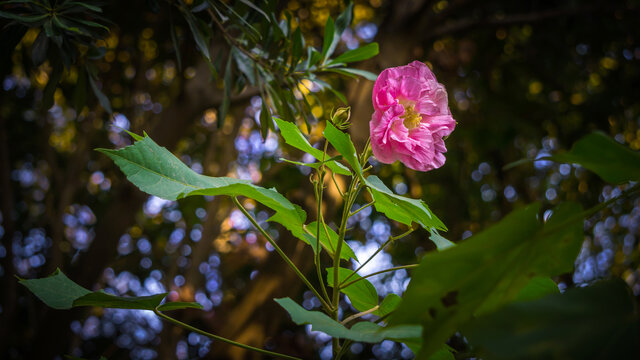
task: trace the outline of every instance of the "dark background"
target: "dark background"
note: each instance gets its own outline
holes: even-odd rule
[[[3,53],[0,96],[1,300],[0,357],[7,359],[49,359],[68,354],[90,358],[128,359],[257,358],[250,354],[161,323],[159,319],[143,311],[80,309],[61,311],[49,309],[17,283],[16,277],[43,277],[60,267],[71,279],[90,289],[106,288],[132,296],[171,290],[170,299],[202,302],[207,312],[185,311],[175,314],[183,321],[229,338],[305,358],[326,357],[326,339],[292,323],[271,298],[288,296],[314,307],[314,302],[280,259],[266,250],[265,243],[225,198],[194,198],[172,203],[150,198],[132,186],[107,158],[91,149],[119,147],[130,143],[129,137],[111,124],[149,135],[195,169],[212,176],[232,175],[252,179],[268,187],[275,186],[315,218],[309,180],[304,171],[276,161],[279,157],[300,158],[301,154],[279,147],[275,134],[263,141],[253,120],[259,105],[258,93],[250,89],[234,95],[229,118],[220,130],[215,125],[222,92],[220,84],[210,81],[208,70],[183,24],[182,71],[178,71],[167,24],[169,15],[165,9],[155,14],[147,2],[113,1],[104,6],[105,15],[116,23],[105,42],[108,52],[99,65],[99,77],[117,115],[111,117],[92,99],[79,115],[68,105],[75,81],[73,68],[66,73],[52,109],[43,111],[40,105],[50,66],[32,67],[27,56],[38,32],[29,31],[15,51]],[[580,167],[543,162],[529,163],[505,170],[505,165],[523,158],[531,159],[564,149],[592,130],[601,130],[632,149],[640,150],[640,38],[638,1],[355,1],[354,20],[338,51],[374,40],[380,44],[380,55],[358,66],[377,73],[387,67],[403,65],[415,59],[427,62],[448,91],[451,110],[459,125],[447,141],[447,163],[440,169],[423,174],[396,164],[373,170],[398,192],[424,199],[449,228],[446,237],[457,242],[477,232],[523,204],[541,200],[546,209],[563,200],[575,200],[589,207],[619,191]],[[585,222],[585,242],[574,272],[555,279],[562,289],[614,276],[622,278],[640,295],[639,248],[640,203],[636,200],[620,204]],[[353,112],[351,134],[360,149],[368,136],[373,81],[328,78],[345,92]],[[320,47],[325,20],[345,8],[340,1],[284,1],[280,6],[298,16],[306,40]],[[378,216],[364,212],[353,224],[354,250],[364,254],[381,239],[405,229]],[[409,264],[433,247],[426,232],[419,230],[392,248],[379,264]],[[411,355],[403,346],[387,342],[373,346],[355,344],[348,356],[354,358],[403,358]],[[293,260],[311,273],[311,251],[281,230],[278,241]],[[375,278],[379,292],[401,292],[407,281],[407,273]],[[339,102],[329,94],[318,94],[323,103],[315,105],[314,114],[326,117]],[[335,215],[341,207],[336,191],[329,189],[326,212]],[[214,37],[213,48],[225,49],[221,39]],[[269,214],[256,208],[256,216],[264,221]]]

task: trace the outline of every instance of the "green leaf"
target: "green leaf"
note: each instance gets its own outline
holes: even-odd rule
[[[26,287],[49,307],[56,309],[69,309],[73,307],[90,306],[109,308],[153,310],[157,307],[162,311],[190,308],[202,308],[201,304],[190,302],[173,302],[160,305],[168,293],[162,293],[148,296],[134,297],[122,297],[113,295],[100,291],[92,292],[72,281],[58,269],[51,276],[39,279],[20,280],[19,282]]]
[[[377,55],[379,52],[379,48],[377,43],[373,42],[358,48],[350,50],[331,60],[328,65],[342,63],[347,63],[365,60]]]
[[[361,279],[361,275],[354,274],[352,270],[344,268],[339,268],[339,282],[342,283],[345,278],[349,277],[348,282],[358,279],[360,280],[342,289],[341,292],[348,296],[351,303],[355,309],[361,312],[369,310],[378,305],[379,301],[377,292],[374,286],[366,279]],[[327,273],[327,282],[329,287],[334,287],[334,271],[332,267],[326,269]]]
[[[379,76],[371,72],[365,70],[350,68],[329,68],[325,71],[333,72],[348,76],[352,76],[355,75],[363,77],[368,80],[375,81],[377,78]]]
[[[51,108],[54,104],[54,99],[55,91],[60,80],[62,76],[63,70],[62,65],[58,62],[54,60],[53,68],[46,86],[43,92],[43,96],[42,100],[43,104],[43,108],[47,110]]]
[[[3,11],[0,11],[0,18],[4,18],[17,21],[24,24],[35,23],[48,17],[49,15],[50,14],[36,15],[20,15],[7,12]]]
[[[311,324],[313,330],[323,332],[335,338],[349,339],[354,341],[372,343],[380,342],[385,339],[403,341],[409,339],[419,338],[421,333],[421,326],[409,325],[393,327],[385,327],[366,321],[356,323],[350,330],[321,312],[306,310],[289,298],[273,299],[290,314],[292,321],[299,325],[307,324]]]
[[[170,303],[165,303],[159,306],[158,305],[158,310],[161,311],[168,311],[184,309],[188,308],[199,309],[203,309],[202,305],[196,302],[168,302]]]
[[[268,15],[259,7],[252,3],[254,2],[247,0],[241,0],[239,1],[253,9],[259,13],[268,21],[270,21],[270,19]]]
[[[383,300],[380,304],[379,309],[372,313],[381,317],[389,314],[396,310],[396,309],[402,301],[401,297],[393,293],[389,293]]]
[[[46,59],[47,52],[49,45],[49,39],[46,35],[44,31],[40,31],[34,42],[31,50],[32,54],[31,58],[34,65],[38,66],[43,63]]]
[[[368,187],[375,201],[374,205],[377,211],[383,213],[389,218],[404,224],[410,226],[415,222],[427,230],[435,229],[446,231],[446,227],[430,210],[423,200],[409,198],[395,194],[376,176],[371,175],[366,179],[365,183]]]
[[[621,280],[599,282],[592,286],[572,289],[563,294],[553,294],[537,300],[510,304],[497,311],[474,320],[462,327],[463,333],[476,348],[482,358],[494,359],[640,359],[640,336],[638,311],[634,297],[627,285]]]
[[[558,285],[549,277],[539,276],[531,279],[518,294],[514,300],[515,301],[523,301],[534,300],[543,297],[547,295],[559,293]]]
[[[337,18],[335,22],[335,33],[339,38],[348,26],[349,27],[352,21],[353,17],[353,10],[354,4],[350,0],[345,9]]]
[[[295,236],[301,239],[305,239],[309,235],[304,232],[303,225],[306,219],[306,214],[300,207],[296,206],[274,189],[267,189],[252,184],[248,181],[225,177],[210,177],[196,173],[165,148],[157,145],[150,137],[146,136],[130,146],[118,150],[102,149],[95,149],[108,156],[116,163],[131,182],[144,192],[168,200],[175,200],[186,196],[203,195],[210,195],[243,196],[251,198],[270,208],[276,212],[268,221],[280,223]]]
[[[330,239],[328,239],[326,234],[323,228],[320,229],[320,242],[322,246],[330,255],[332,258],[335,251],[335,246],[338,240],[338,234],[334,230],[327,226],[327,232],[329,233]],[[351,257],[357,261],[357,258],[351,247],[345,242],[343,242],[340,258],[348,261]],[[307,230],[313,235],[313,239],[310,240],[314,242],[316,241],[315,237],[317,233],[317,223],[318,222],[314,221],[306,225]]]
[[[264,97],[262,100],[262,104],[261,108],[260,117],[261,134],[263,139],[266,139],[269,129],[272,116],[270,111],[267,105],[266,104],[266,100]]]
[[[114,114],[111,107],[110,102],[106,96],[98,87],[93,77],[89,73],[88,79],[91,87],[94,93],[102,107],[110,114]]]
[[[291,58],[291,68],[295,69],[302,55],[302,51],[304,46],[304,42],[299,25],[293,33],[292,43]]]
[[[430,239],[436,246],[439,251],[440,251],[444,250],[453,246],[456,244],[447,239],[441,236],[435,228],[431,228],[430,231],[431,234]]]
[[[275,117],[273,119],[280,130],[280,133],[285,142],[290,145],[311,155],[319,161],[322,161],[323,155],[323,151],[320,150],[313,147],[295,124]],[[349,175],[350,171],[343,165],[335,161],[329,161],[326,157],[326,165],[333,173],[344,175]]]
[[[364,178],[355,147],[349,135],[337,129],[334,125],[327,121],[323,134],[325,137],[331,144],[343,157],[349,164],[358,177],[364,182]]]
[[[486,313],[514,300],[526,285],[536,276],[553,276],[572,271],[574,262],[583,241],[583,220],[580,206],[572,202],[556,206],[551,217],[544,226],[537,220],[541,205],[537,204],[512,212],[497,224],[445,251],[428,253],[413,272],[411,281],[404,295],[403,301],[391,317],[390,324],[403,324],[422,323],[425,333],[429,336],[424,338],[420,357],[426,357],[434,352],[464,323],[473,317]]]
[[[569,152],[558,154],[549,157],[541,158],[559,162],[576,163],[594,172],[607,182],[618,184],[630,181],[640,181],[640,152],[636,152],[618,143],[614,140],[601,132],[595,132],[584,137],[575,143]]]
[[[325,60],[332,54],[336,47],[338,42],[339,38],[336,34],[335,29],[335,24],[333,19],[329,16],[325,25],[325,29],[324,36],[321,58]]]
[[[198,48],[206,59],[211,63],[211,58],[209,50],[208,43],[205,37],[202,33],[197,23],[197,19],[195,17],[190,11],[186,11],[181,9],[185,19],[191,31],[195,41]]]
[[[230,105],[231,89],[231,78],[232,74],[231,65],[232,57],[230,53],[227,60],[223,80],[223,87],[224,85],[223,93],[223,97],[222,101],[218,110],[218,122],[217,124],[218,128],[222,128],[226,119],[227,113]]]
[[[48,277],[38,279],[20,280],[19,283],[25,286],[35,295],[48,306],[55,309],[69,309],[73,307],[74,300],[92,292],[72,281],[57,268],[54,273]]]
[[[150,310],[154,310],[162,301],[166,297],[167,293],[162,293],[148,296],[134,297],[122,297],[113,295],[100,291],[95,291],[80,297],[73,301],[73,307],[88,306],[110,308],[129,309]]]

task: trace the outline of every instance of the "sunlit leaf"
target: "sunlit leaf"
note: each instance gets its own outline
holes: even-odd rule
[[[186,196],[203,195],[209,195],[244,196],[255,200],[277,212],[268,220],[280,223],[297,237],[309,243],[308,236],[304,231],[303,226],[306,219],[306,214],[300,207],[296,206],[274,189],[268,189],[253,185],[249,181],[226,177],[210,177],[196,173],[165,148],[157,145],[150,137],[146,136],[130,146],[118,150],[102,149],[96,149],[107,155],[116,163],[131,182],[146,193],[169,200],[175,200]]]
[[[358,48],[350,50],[331,60],[329,64],[347,63],[365,60],[371,58],[379,53],[379,48],[377,43],[374,42]]]
[[[411,227],[414,222],[428,230],[434,229],[446,231],[445,225],[432,213],[427,205],[422,200],[409,198],[394,193],[376,176],[372,175],[367,177],[365,183],[368,187],[375,201],[374,206],[377,211],[383,213],[389,218]],[[440,246],[445,246],[444,242],[440,242]]]
[[[357,279],[361,279],[358,281],[340,290],[349,298],[349,299],[354,308],[359,311],[366,311],[373,308],[379,304],[378,294],[374,286],[366,279],[362,279],[360,275],[354,274],[352,270],[344,268],[339,268],[338,276],[340,284],[348,277],[347,283]],[[334,270],[332,267],[326,269],[327,273],[327,282],[329,287],[334,287]]]
[[[348,339],[360,342],[376,343],[386,339],[401,341],[408,339],[412,339],[419,338],[421,333],[421,327],[416,325],[410,325],[391,327],[385,327],[366,321],[358,322],[349,329],[332,319],[322,312],[306,310],[289,298],[274,299],[280,305],[290,314],[292,321],[299,325],[307,324],[311,324],[314,331],[320,331],[336,338]]]
[[[329,234],[330,238],[327,238],[324,228],[320,228],[320,242],[323,248],[333,257],[338,239],[338,234],[334,230],[327,226],[327,231]],[[340,255],[341,259],[348,260],[352,258],[357,261],[357,258],[351,247],[345,242],[343,242]],[[314,237],[313,241],[315,241],[315,237],[317,233],[317,223],[318,222],[314,221],[305,226],[307,229]]]
[[[322,161],[323,157],[323,151],[320,150],[313,147],[295,124],[290,122],[285,121],[276,117],[273,118],[280,130],[280,134],[286,143],[302,151],[311,155],[319,161]],[[343,165],[335,161],[326,161],[330,158],[328,156],[325,158],[327,168],[338,174],[345,175],[349,175],[350,171]]]
[[[349,135],[337,129],[334,125],[327,121],[323,134],[325,137],[331,144],[343,157],[351,167],[358,177],[362,180],[364,180],[361,166],[360,165],[355,147]]]

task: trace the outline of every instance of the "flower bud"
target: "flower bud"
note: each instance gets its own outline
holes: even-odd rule
[[[331,121],[337,128],[341,130],[347,130],[350,126],[350,107],[340,107],[335,110],[331,116]]]

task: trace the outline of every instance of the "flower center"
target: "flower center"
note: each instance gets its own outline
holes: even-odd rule
[[[405,111],[404,115],[400,117],[404,119],[403,122],[404,126],[409,130],[411,130],[419,126],[422,119],[422,117],[419,113],[415,111],[415,104],[407,105],[404,105]]]

